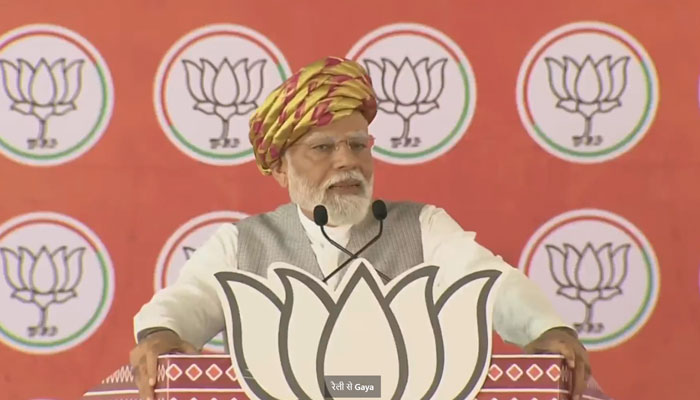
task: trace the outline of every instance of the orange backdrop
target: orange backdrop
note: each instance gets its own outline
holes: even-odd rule
[[[11,400],[74,399],[127,360],[133,344],[132,317],[153,292],[154,266],[164,244],[177,228],[197,215],[219,210],[234,210],[249,214],[265,212],[288,200],[286,194],[271,178],[261,177],[253,162],[232,166],[207,165],[185,155],[170,142],[159,125],[153,105],[154,78],[166,51],[189,31],[215,23],[241,24],[266,36],[282,53],[293,70],[325,55],[345,55],[360,38],[380,26],[401,22],[424,24],[438,30],[453,40],[469,59],[478,89],[475,113],[466,133],[449,152],[425,163],[402,165],[376,161],[376,195],[386,199],[410,199],[443,206],[465,229],[477,231],[479,241],[517,267],[526,243],[536,230],[553,216],[573,209],[592,208],[608,210],[623,216],[641,230],[654,248],[661,276],[658,299],[647,322],[631,337],[614,347],[590,353],[594,372],[602,387],[616,399],[691,398],[700,369],[700,306],[697,243],[699,229],[700,115],[698,108],[700,3],[690,0],[668,2],[627,0],[574,2],[554,1],[453,1],[407,2],[398,0],[337,2],[298,0],[292,2],[215,0],[185,1],[153,1],[19,0],[0,2],[0,33],[33,23],[54,24],[72,30],[88,40],[100,52],[110,70],[114,86],[114,108],[105,133],[91,150],[73,161],[50,167],[28,166],[0,156],[0,222],[34,211],[50,211],[68,215],[90,227],[105,245],[114,267],[114,297],[104,322],[80,345],[52,354],[32,354],[0,343],[0,398]],[[546,152],[526,133],[515,100],[518,72],[526,55],[541,37],[560,26],[577,21],[600,21],[622,28],[643,45],[656,66],[660,98],[656,115],[644,138],[633,149],[609,161],[590,164],[571,163]],[[498,342],[495,352],[513,352],[518,350]],[[0,320],[11,317],[15,309],[0,309]]]

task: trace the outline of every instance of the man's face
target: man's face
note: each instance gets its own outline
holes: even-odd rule
[[[299,205],[309,216],[316,205],[321,204],[327,207],[330,225],[354,224],[362,220],[368,211],[372,196],[373,174],[373,159],[371,153],[371,138],[368,134],[368,123],[360,113],[354,113],[323,127],[313,129],[293,145],[287,149],[280,165],[273,169],[273,174],[282,187],[288,187],[291,200]]]

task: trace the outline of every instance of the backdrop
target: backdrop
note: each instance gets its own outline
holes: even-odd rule
[[[698,73],[700,69],[698,3],[693,1],[452,1],[254,2],[232,1],[0,1],[0,190],[0,386],[3,400],[72,400],[127,361],[133,344],[132,317],[156,289],[171,282],[190,253],[221,223],[267,211],[287,201],[286,193],[256,169],[247,138],[247,118],[264,96],[299,67],[326,55],[347,56],[368,67],[381,107],[374,124],[377,197],[392,200],[408,199],[443,206],[465,229],[477,232],[477,240],[536,281],[590,349],[594,374],[609,394],[619,399],[688,398],[697,379],[700,336],[697,239],[699,151]],[[497,353],[518,352],[516,348],[498,342]],[[217,352],[222,345],[216,338],[206,349]]]

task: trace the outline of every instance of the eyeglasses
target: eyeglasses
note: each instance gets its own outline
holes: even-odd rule
[[[323,161],[329,159],[335,151],[339,151],[341,143],[344,143],[354,155],[359,156],[369,155],[374,142],[374,137],[370,135],[363,135],[340,140],[329,137],[321,138],[302,143],[295,143],[294,146],[298,145],[304,147],[307,155],[315,161]]]

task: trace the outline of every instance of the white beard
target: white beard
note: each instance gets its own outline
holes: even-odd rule
[[[312,211],[317,205],[321,204],[325,206],[328,212],[329,224],[335,226],[356,224],[363,220],[367,214],[371,203],[373,187],[373,176],[367,181],[359,171],[353,170],[338,173],[318,187],[314,187],[311,183],[302,176],[298,175],[290,163],[288,170],[289,193],[291,200],[305,210]],[[327,190],[331,185],[349,179],[355,179],[361,182],[362,193],[358,195],[338,195],[330,194]]]

